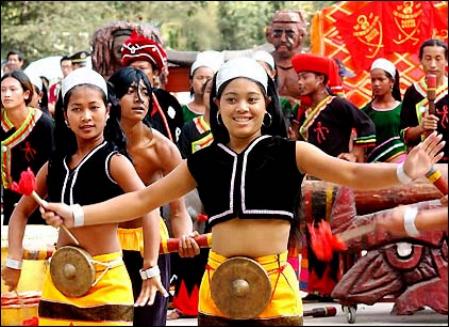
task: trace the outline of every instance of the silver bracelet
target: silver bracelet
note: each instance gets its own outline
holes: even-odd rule
[[[22,269],[22,261],[17,260],[7,257],[6,259],[5,266],[10,268],[19,270]]]
[[[403,219],[404,228],[407,234],[412,237],[416,237],[420,235],[420,233],[416,227],[415,222],[418,212],[418,208],[416,207],[407,207],[404,213],[404,221]]]
[[[411,182],[412,182],[412,178],[405,173],[404,168],[404,163],[401,163],[397,165],[396,173],[397,177],[401,184],[407,184]]]
[[[79,204],[75,204],[70,206],[72,210],[73,221],[74,227],[79,227],[84,225],[84,212],[82,208]]]
[[[160,274],[160,270],[158,266],[157,265],[153,267],[151,267],[145,270],[143,268],[139,270],[142,280],[150,279],[156,276],[159,276]]]

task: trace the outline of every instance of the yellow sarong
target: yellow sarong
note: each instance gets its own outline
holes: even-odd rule
[[[132,326],[133,322],[133,308],[134,302],[131,282],[125,266],[122,260],[120,264],[111,268],[99,279],[98,283],[89,290],[87,294],[81,297],[68,297],[61,293],[54,285],[48,268],[45,276],[41,299],[39,303],[39,325],[44,326],[66,326],[70,325],[81,326],[96,326],[100,325],[117,326]],[[105,263],[121,260],[122,252],[114,252],[112,253],[94,256],[93,260]],[[95,264],[96,278],[107,268],[102,265]]]
[[[253,259],[262,265],[267,272],[269,277],[273,292],[271,300],[262,313],[253,319],[267,319],[285,317],[302,317],[303,311],[299,288],[298,280],[293,268],[287,261],[287,251],[278,255],[270,255],[254,258]],[[206,315],[227,318],[216,306],[212,298],[210,288],[210,281],[215,271],[227,258],[210,250],[206,270],[203,276],[199,292],[199,313]]]
[[[142,226],[137,228],[118,228],[118,235],[119,241],[121,245],[122,250],[136,251],[140,251],[142,258],[144,255],[144,249],[143,230]],[[162,217],[161,216],[159,225],[161,240],[169,239],[169,235],[167,227]]]

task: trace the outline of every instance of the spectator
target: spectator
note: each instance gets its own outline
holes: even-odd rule
[[[313,144],[329,155],[336,157],[348,158],[360,162],[364,161],[363,148],[375,145],[375,126],[369,117],[344,98],[336,96],[329,92],[328,86],[337,84],[336,79],[339,79],[337,66],[334,60],[319,56],[306,54],[298,54],[293,57],[292,62],[294,67],[298,74],[298,82],[300,95],[312,97],[312,107],[305,113],[300,129],[302,139]],[[354,147],[350,143],[352,128],[357,130],[357,137],[354,142]]]
[[[371,118],[376,128],[376,146],[369,151],[367,159],[368,162],[402,162],[405,158],[406,149],[400,134],[400,115],[402,106],[400,88],[400,77],[398,71],[393,63],[383,58],[378,58],[372,63],[370,71],[372,92],[373,100],[360,110]]]
[[[448,90],[448,79],[446,74],[446,70],[448,65],[448,45],[439,39],[429,39],[422,43],[419,50],[419,57],[425,76],[429,73],[436,75],[436,84],[435,113],[433,114],[428,112],[427,86],[424,77],[421,81],[413,83],[405,92],[400,116],[401,122],[401,134],[406,145],[410,149],[417,144],[427,135],[433,131],[436,130],[443,135],[444,139],[448,139],[449,123],[448,107],[449,103]],[[447,143],[444,150],[445,155],[441,161],[443,163],[449,162],[449,149]]]
[[[62,74],[63,77],[55,83],[50,86],[48,94],[49,106],[49,111],[53,116],[54,114],[54,110],[59,94],[61,87],[62,79],[64,79],[73,69],[73,67],[71,59],[67,56],[63,56],[60,60],[60,66]]]
[[[13,69],[23,69],[24,63],[24,56],[20,51],[16,50],[12,50],[8,52],[6,57],[9,64],[14,65],[10,68],[12,69],[12,67],[16,67]]]
[[[11,215],[16,204],[20,200],[20,195],[11,190],[11,186],[14,181],[18,182],[20,177],[21,172],[25,171],[29,166],[35,174],[49,158],[53,147],[53,123],[51,118],[40,110],[29,106],[34,96],[34,87],[27,75],[22,70],[16,70],[6,74],[1,78],[1,94],[2,110],[0,134],[2,142],[2,182],[4,223],[8,224]],[[29,222],[33,224],[44,223],[37,210],[29,217]]]
[[[79,68],[86,67],[87,65],[87,60],[90,54],[86,51],[79,51],[70,56],[70,58],[72,65],[72,70],[75,70]]]
[[[190,93],[193,98],[191,102],[182,106],[183,114],[184,124],[196,117],[204,114],[206,108],[203,99],[201,91],[205,82],[213,77],[218,68],[224,60],[223,56],[221,53],[214,51],[206,51],[198,54],[196,59],[190,69]]]

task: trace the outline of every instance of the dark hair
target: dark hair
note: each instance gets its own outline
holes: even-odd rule
[[[211,80],[212,82],[213,78],[207,78],[205,82],[204,83],[201,88],[201,92],[204,93],[207,87],[207,85]]]
[[[1,82],[5,79],[10,77],[16,79],[21,85],[24,92],[29,91],[30,91],[30,96],[25,100],[25,104],[27,105],[31,102],[35,92],[34,87],[31,81],[27,75],[21,70],[15,70],[10,72],[6,73],[1,77]]]
[[[75,134],[66,126],[64,114],[67,110],[69,100],[74,90],[81,86],[86,86],[94,88],[101,92],[103,101],[106,107],[108,106],[107,98],[103,91],[97,86],[90,84],[80,84],[67,92],[63,99],[59,97],[56,103],[54,116],[55,122],[54,136],[55,142],[55,151],[53,154],[52,158],[59,160],[64,157],[73,155],[77,149],[77,146]],[[128,157],[126,150],[126,140],[123,132],[119,124],[119,120],[112,111],[110,113],[103,133],[105,140],[114,145],[116,151],[123,154]]]
[[[268,83],[266,92],[261,84],[256,81],[266,99],[270,96],[271,101],[266,108],[267,112],[271,115],[271,123],[267,126],[262,125],[261,130],[262,134],[267,134],[275,136],[287,137],[287,129],[286,124],[280,105],[279,95],[273,80],[267,75]],[[225,144],[229,142],[229,134],[225,126],[217,121],[218,108],[214,100],[220,98],[224,89],[233,79],[227,81],[222,84],[216,93],[216,78],[217,74],[215,74],[213,79],[212,88],[210,99],[210,124],[212,133],[214,138],[214,142]]]
[[[42,76],[38,77],[41,79],[42,83],[42,89],[41,91],[37,90],[37,87],[35,87],[36,92],[38,93],[42,92],[42,96],[39,103],[39,109],[48,114],[51,114],[49,113],[48,102],[48,80],[46,77]]]
[[[428,39],[422,43],[419,49],[419,59],[422,60],[423,58],[423,54],[425,46],[426,47],[436,46],[444,48],[444,53],[446,61],[448,58],[448,48],[447,44],[442,41],[438,39]]]
[[[12,55],[18,55],[18,57],[20,61],[24,61],[24,57],[23,53],[18,50],[10,50],[7,54],[6,58],[9,59],[9,56]]]
[[[60,64],[62,64],[63,61],[71,61],[71,58],[69,56],[65,55],[63,56],[62,56],[60,60]]]
[[[400,86],[400,75],[398,70],[396,69],[395,75],[394,79],[387,71],[386,73],[387,77],[395,81],[394,82],[392,91],[392,95],[394,99],[398,101],[402,101]]]
[[[135,68],[131,66],[127,66],[118,70],[109,78],[108,83],[109,101],[111,105],[111,115],[113,111],[119,122],[120,121],[121,115],[121,109],[119,101],[124,95],[128,93],[129,88],[135,83],[139,85],[142,80],[147,89],[149,93],[149,97],[150,101],[149,104],[148,113],[145,117],[143,121],[147,126],[151,127],[150,117],[150,113],[152,106],[152,92],[153,90],[150,82],[146,74],[141,70]]]

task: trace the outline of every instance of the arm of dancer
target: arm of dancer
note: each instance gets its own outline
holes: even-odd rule
[[[415,207],[405,206],[398,206],[393,212],[392,216],[387,219],[383,218],[376,221],[376,230],[382,230],[397,236],[410,236],[415,237],[419,235],[420,233],[428,231],[448,231],[448,214],[447,207],[443,207],[423,210],[419,210]]]
[[[137,218],[153,210],[182,196],[196,187],[196,183],[189,171],[186,162],[184,161],[165,177],[141,190],[136,191],[123,194],[114,198],[100,203],[84,206],[79,211],[79,208],[74,210],[74,206],[69,206],[62,203],[48,203],[45,207],[41,207],[42,216],[46,220],[47,224],[58,226],[65,222],[67,226],[95,225],[98,224],[129,221]],[[74,224],[74,217],[76,218],[77,224]]]
[[[401,183],[411,182],[413,180],[424,175],[429,171],[433,164],[439,161],[443,155],[441,151],[445,143],[442,139],[442,135],[432,134],[411,150],[404,162],[400,164],[386,163],[375,163],[371,164],[363,163],[354,163],[339,159],[328,155],[311,144],[304,142],[298,142],[296,148],[296,159],[299,170],[303,172],[327,181],[351,187],[355,189],[364,190],[383,188]]]
[[[10,291],[16,289],[20,277],[23,253],[23,239],[28,219],[39,204],[30,196],[22,196],[15,208],[11,216],[8,227],[8,255],[6,264],[2,272],[2,277],[9,288]],[[36,191],[42,198],[47,194],[47,186],[46,182],[48,167],[47,163],[42,166],[37,175],[36,180]]]

